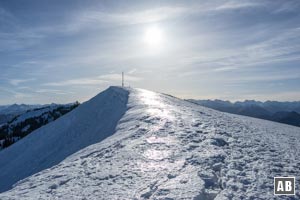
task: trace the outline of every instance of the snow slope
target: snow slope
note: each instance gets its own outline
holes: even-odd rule
[[[193,199],[197,200],[220,199],[276,199],[273,193],[273,176],[296,176],[297,196],[280,196],[280,199],[299,199],[300,155],[300,128],[282,124],[246,117],[224,113],[196,105],[173,97],[139,89],[130,89],[110,88],[106,93],[116,90],[116,94],[123,97],[128,90],[129,94],[126,113],[119,121],[114,134],[102,141],[89,146],[68,157],[57,165],[26,178],[15,185],[13,189],[0,194],[0,199],[147,199]],[[33,139],[38,136],[51,137],[45,134],[49,129],[54,133],[66,134],[58,121],[65,121],[75,114],[87,117],[88,113],[79,112],[82,106],[55,122],[31,135],[31,145],[38,141]],[[92,134],[81,129],[76,131],[77,134]],[[0,158],[11,156],[8,152],[3,151]],[[95,99],[94,110],[101,105]],[[106,115],[119,112],[117,107]],[[12,174],[12,170],[10,174],[0,180],[8,180]],[[80,138],[74,138],[74,142],[81,143]],[[43,151],[43,157],[48,160],[48,155]],[[5,174],[2,167],[0,171],[1,175]],[[9,164],[5,168],[16,167]],[[99,125],[104,124],[101,118]],[[72,122],[72,127],[77,125]],[[92,116],[89,120],[94,121]],[[100,94],[97,98],[104,96]]]
[[[53,104],[47,105],[43,107],[25,111],[23,113],[13,117],[12,119],[5,123],[0,125],[0,149],[5,148],[21,139],[35,130],[53,121],[77,107],[80,104],[76,103],[62,104]]]
[[[18,142],[1,151],[0,152],[0,191],[4,191],[10,188],[16,182],[28,176],[57,164],[68,156],[87,146],[100,141],[114,132],[117,123],[126,110],[128,92],[117,88],[110,88],[91,99],[55,121],[44,126],[36,130],[29,135]]]

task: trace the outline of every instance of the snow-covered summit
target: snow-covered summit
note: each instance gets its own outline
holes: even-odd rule
[[[252,118],[223,113],[196,105],[170,96],[139,89],[111,87],[56,121],[36,131],[19,143],[13,145],[0,153],[0,180],[7,180],[1,183],[0,188],[4,190],[21,178],[25,178],[14,185],[13,189],[0,194],[0,199],[145,199],[275,199],[273,192],[273,176],[295,176],[299,186],[300,168],[300,128]],[[285,199],[300,198],[299,189],[295,197],[281,197]],[[15,153],[24,150],[23,156],[15,157]],[[39,143],[44,137],[48,138],[47,142]],[[26,178],[29,174],[35,174]],[[28,145],[32,147],[26,149]]]

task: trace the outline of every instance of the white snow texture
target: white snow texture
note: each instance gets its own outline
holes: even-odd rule
[[[299,187],[300,169],[300,128],[263,120],[220,112],[190,103],[174,97],[145,90],[115,87],[111,87],[57,120],[35,131],[15,144],[0,152],[0,182],[0,200],[23,199],[131,199],[193,199],[197,200],[224,199],[300,199]],[[273,196],[273,180],[274,176],[296,176],[296,196]]]

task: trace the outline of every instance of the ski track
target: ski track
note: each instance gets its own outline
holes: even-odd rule
[[[300,167],[300,129],[295,127],[242,116],[223,113],[189,103],[176,98],[140,89],[129,89],[128,110],[120,120],[115,134],[99,143],[87,147],[69,157],[57,165],[33,175],[18,182],[12,190],[0,194],[0,199],[6,200],[11,199],[163,199],[167,200],[184,199],[204,200],[219,199],[300,199],[299,189]],[[273,195],[273,176],[296,176],[297,196],[281,196],[277,197]]]

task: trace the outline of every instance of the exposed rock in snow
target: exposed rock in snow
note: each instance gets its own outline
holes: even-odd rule
[[[17,146],[16,144],[0,153],[0,180],[5,180],[0,186],[3,190],[16,181],[30,174],[37,173],[18,182],[11,190],[0,194],[0,199],[144,199],[275,199],[273,192],[273,176],[295,176],[299,186],[300,168],[300,128],[257,119],[224,113],[192,104],[173,97],[139,89],[124,89],[112,87],[58,120],[37,131]],[[11,163],[8,158],[14,158],[14,152],[29,144],[33,146],[30,152],[24,152],[26,159],[15,158]],[[21,174],[20,166],[25,166],[25,169],[35,169],[25,174]],[[35,146],[43,137],[49,137],[48,142]],[[60,141],[55,140],[56,135],[67,135]],[[11,180],[15,170],[17,178]],[[82,149],[71,156],[67,156],[79,149]],[[299,190],[294,198],[300,198]],[[282,196],[282,200],[294,197]],[[87,143],[83,136],[90,138]],[[107,139],[99,141],[109,134]],[[110,123],[109,129],[104,126]],[[64,157],[68,157],[58,164]],[[51,166],[51,168],[39,171]],[[129,96],[127,103],[127,92]]]

